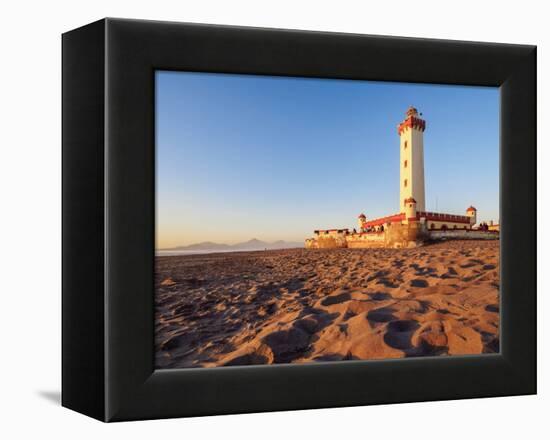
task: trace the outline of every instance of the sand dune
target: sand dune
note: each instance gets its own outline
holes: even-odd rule
[[[156,368],[207,367],[275,363],[296,363],[317,361],[396,358],[414,356],[460,355],[499,352],[499,242],[455,241],[406,250],[374,249],[287,250],[163,257],[157,257],[156,292]]]

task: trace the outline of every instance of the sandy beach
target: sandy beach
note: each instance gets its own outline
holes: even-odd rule
[[[499,240],[493,241],[452,241],[411,249],[330,249],[310,250],[300,249],[180,256],[156,257],[156,368],[208,367],[259,364],[316,362],[320,361],[476,354],[499,352]]]

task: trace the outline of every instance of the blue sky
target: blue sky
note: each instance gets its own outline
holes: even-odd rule
[[[357,215],[363,211],[369,219],[399,212],[399,140],[396,129],[410,104],[422,112],[427,124],[424,136],[426,210],[460,214],[472,203],[478,210],[478,220],[499,219],[499,88],[410,84],[343,80],[158,71],[156,75],[157,247],[167,247],[205,241],[233,243],[250,239],[301,241],[318,228],[355,227]]]

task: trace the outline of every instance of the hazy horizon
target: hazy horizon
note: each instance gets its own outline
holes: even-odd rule
[[[301,241],[280,239],[278,240],[264,240],[260,238],[256,237],[252,237],[245,240],[222,241],[204,240],[186,244],[172,246],[168,247],[158,248],[158,250],[168,250],[179,247],[183,247],[198,244],[207,243],[211,243],[223,245],[234,246],[238,244],[243,244],[255,240],[271,244],[279,242],[292,243],[301,243]]]
[[[426,210],[463,215],[470,204],[478,208],[478,221],[499,220],[499,88],[374,82],[344,80],[157,71],[156,78],[157,250],[209,241],[218,243],[233,244],[250,240],[301,242],[316,229],[356,227],[357,215],[362,212],[373,218],[398,212],[399,182],[399,140],[396,129],[409,105],[417,107],[427,122],[425,141]]]

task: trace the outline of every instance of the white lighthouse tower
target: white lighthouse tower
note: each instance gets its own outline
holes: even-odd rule
[[[425,211],[424,159],[423,138],[423,134],[426,125],[424,120],[420,118],[417,109],[411,106],[406,113],[406,118],[398,125],[398,133],[400,137],[400,198],[399,202],[400,212],[405,212],[405,201],[412,198],[416,201],[416,211]]]

